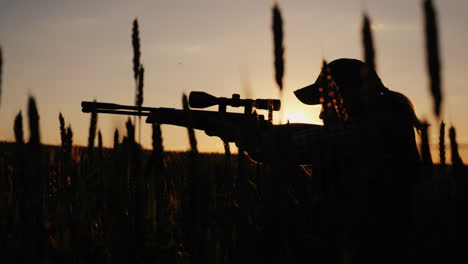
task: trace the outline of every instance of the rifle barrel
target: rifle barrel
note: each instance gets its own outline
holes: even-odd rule
[[[126,115],[137,116],[148,116],[150,113],[146,111],[142,112],[132,111],[116,110],[98,109],[91,110],[85,111],[85,109],[82,109],[82,112],[88,113],[89,112],[103,113],[110,114]]]
[[[111,103],[93,102],[87,101],[83,101],[81,104],[83,113],[84,112],[91,112],[97,110],[123,110],[144,111],[152,111],[157,109],[158,108],[146,107],[130,106],[126,105],[122,105]]]

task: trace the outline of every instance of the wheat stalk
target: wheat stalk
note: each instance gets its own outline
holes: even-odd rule
[[[165,151],[163,150],[161,130],[160,124],[155,123],[155,124],[152,125],[152,132],[153,130],[152,137],[152,143],[153,151],[161,152]]]
[[[14,123],[14,131],[15,135],[16,143],[21,144],[21,145],[24,144],[23,130],[22,113],[21,111],[20,111],[15,118]]]
[[[90,125],[88,139],[88,150],[92,150],[94,148],[94,144],[96,135],[97,123],[97,112],[93,111],[91,114]]]
[[[66,133],[66,152],[70,154],[71,154],[71,152],[73,144],[73,134],[72,129],[70,124],[67,128]]]
[[[144,78],[144,70],[145,72],[143,65],[140,65],[140,66],[137,79],[137,85],[136,102],[136,106],[141,107],[143,103],[143,96]]]
[[[164,160],[164,151],[163,142],[160,124],[153,124],[152,127],[152,142],[153,154],[155,159],[156,165],[155,163],[157,169],[161,169],[163,168]]]
[[[184,93],[183,96],[183,108],[188,118],[189,122],[189,124],[187,128],[188,130],[190,144],[192,153],[198,153],[197,146],[197,141],[196,139],[194,130],[191,123],[191,116],[188,101],[187,97]]]
[[[26,200],[30,207],[27,213],[29,219],[28,222],[33,226],[29,230],[30,234],[27,234],[28,238],[26,238],[34,250],[43,250],[46,243],[43,235],[44,229],[44,214],[47,209],[46,198],[45,200],[47,181],[47,174],[45,173],[46,163],[43,159],[40,142],[39,115],[37,105],[34,97],[29,96],[28,105],[28,113],[30,136],[28,146],[27,166],[28,170],[25,181],[27,196]]]
[[[436,14],[431,0],[424,0],[425,26],[426,48],[428,70],[430,77],[430,87],[432,96],[434,100],[434,111],[437,117],[440,117],[441,111],[442,98],[440,68],[441,68],[439,54],[439,47],[438,32]]]
[[[141,53],[140,45],[139,28],[138,20],[136,18],[133,23],[132,34],[132,43],[134,56],[133,59],[133,64],[134,78],[136,83],[135,104],[136,106],[141,107],[143,103],[143,98],[144,76],[144,68],[140,61]],[[139,115],[138,120],[138,130],[139,134],[138,140],[141,141],[141,118]],[[136,122],[136,119],[133,120]]]
[[[190,234],[189,244],[193,253],[194,263],[204,263],[199,261],[200,253],[200,246],[199,246],[201,234],[200,225],[200,193],[201,187],[198,183],[199,179],[199,158],[197,146],[197,142],[192,124],[191,110],[190,110],[187,97],[184,93],[182,97],[183,108],[188,125],[187,129],[189,137],[190,147],[190,151],[189,176],[186,180],[186,191],[188,200],[182,203],[186,203],[183,214],[190,220],[185,227],[187,232]]]
[[[98,153],[100,158],[102,159],[103,157],[103,144],[102,135],[100,130],[98,130]]]
[[[443,166],[445,166],[446,162],[445,143],[445,124],[442,120],[440,127],[439,142],[439,146],[440,164]]]
[[[364,49],[364,55],[365,61],[372,69],[376,70],[375,60],[375,56],[371,26],[371,22],[367,14],[364,14],[363,21],[362,34],[362,38]]]
[[[130,143],[134,143],[135,141],[135,129],[133,124],[132,123],[130,118],[129,117],[126,123],[127,134],[127,138]]]
[[[226,161],[230,160],[231,155],[230,146],[228,141],[223,141],[224,146],[225,154]]]
[[[451,145],[451,149],[452,165],[455,167],[463,166],[463,162],[459,154],[458,148],[458,144],[456,140],[456,132],[454,127],[452,125],[449,130],[449,136]]]
[[[40,141],[39,120],[39,116],[36,103],[34,97],[31,96],[29,97],[28,108],[29,125],[30,131],[30,136],[29,143],[35,146],[39,146],[40,145]]]
[[[3,54],[1,46],[0,48],[0,102],[1,104],[2,88],[2,82],[3,66]]]
[[[137,82],[137,89],[136,100],[136,104],[138,107],[141,107],[143,103],[143,97],[144,77],[144,69],[143,65],[140,65]],[[138,116],[138,129],[139,135],[138,139],[140,143],[141,141],[141,116]],[[140,112],[140,108],[138,110],[138,112]]]
[[[65,127],[65,122],[63,116],[60,111],[59,116],[60,130],[61,140],[62,148],[64,148],[66,144],[66,140],[67,134]]]
[[[114,132],[114,144],[113,146],[114,150],[117,150],[119,146],[119,132],[117,128],[116,128]]]
[[[319,89],[320,102],[322,106],[320,116],[320,118],[324,120],[324,125],[328,126],[332,123],[328,122],[332,120],[337,120],[346,121],[348,118],[348,112],[344,104],[344,99],[340,88],[335,81],[330,68],[324,59],[322,62],[322,67],[320,75],[318,81],[320,85],[318,89]]]
[[[421,152],[423,164],[427,165],[431,165],[433,164],[431,154],[430,152],[428,132],[428,124],[426,123],[421,129]]]
[[[284,56],[283,33],[283,23],[281,13],[279,8],[277,4],[275,4],[272,10],[273,20],[272,28],[273,32],[274,40],[274,52],[275,80],[281,92],[283,88],[284,62]]]
[[[99,129],[98,132],[98,146],[99,152],[102,152],[103,144],[101,131]]]
[[[140,49],[139,29],[138,21],[136,18],[133,22],[132,35],[132,43],[134,56],[133,59],[133,66],[134,76],[135,82],[138,78],[139,71],[140,65],[140,54],[141,56]]]

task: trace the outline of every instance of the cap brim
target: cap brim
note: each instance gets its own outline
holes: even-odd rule
[[[303,103],[309,105],[315,105],[320,104],[320,97],[317,85],[315,83],[300,89],[296,90],[294,93],[299,100]]]

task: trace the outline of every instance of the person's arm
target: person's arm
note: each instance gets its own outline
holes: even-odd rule
[[[269,163],[276,162],[285,162],[298,165],[313,164],[317,162],[326,143],[327,137],[323,126],[310,124],[286,124],[284,125],[275,125],[270,127],[270,129],[259,132],[249,138],[243,146],[251,158],[257,161]],[[242,144],[235,143],[242,148]]]

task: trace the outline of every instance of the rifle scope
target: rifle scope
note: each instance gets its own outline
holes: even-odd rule
[[[207,93],[198,91],[192,91],[189,96],[189,103],[190,107],[197,108],[204,108],[217,105],[222,106],[240,107],[262,109],[266,110],[279,111],[281,107],[281,101],[277,99],[240,99],[240,94],[233,94],[231,98],[220,97],[216,97]]]

